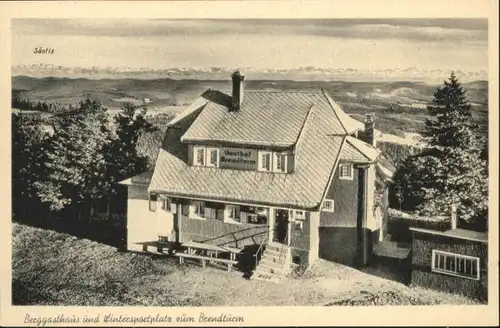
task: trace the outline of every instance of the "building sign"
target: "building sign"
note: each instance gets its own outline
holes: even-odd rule
[[[257,170],[258,152],[257,150],[244,149],[240,148],[221,148],[220,153],[219,166],[222,168],[227,168],[249,170]]]

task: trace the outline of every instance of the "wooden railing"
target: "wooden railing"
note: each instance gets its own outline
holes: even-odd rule
[[[257,267],[259,260],[259,256],[260,254],[263,250],[263,246],[266,241],[267,241],[269,232],[269,227],[265,232],[264,238],[262,239],[258,249],[257,250],[256,254],[254,254],[255,258],[255,268]]]

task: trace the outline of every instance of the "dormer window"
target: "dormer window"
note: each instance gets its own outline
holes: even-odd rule
[[[268,151],[259,151],[259,171],[263,171],[267,172],[271,171],[271,157],[272,153]]]
[[[199,166],[204,166],[205,164],[205,147],[194,147],[194,165]]]
[[[219,149],[215,148],[207,148],[207,166],[212,167],[218,167],[219,165]]]
[[[275,157],[274,164],[275,162],[274,172],[282,172],[282,173],[287,171],[287,158],[286,154],[278,153],[274,153]]]

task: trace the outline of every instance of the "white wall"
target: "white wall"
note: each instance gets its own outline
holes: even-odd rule
[[[159,235],[168,236],[170,241],[173,228],[173,215],[162,210],[159,202],[155,213],[149,210],[149,202],[147,186],[140,186],[130,185],[128,188],[127,215],[127,249],[134,251],[143,251],[143,245],[139,243],[150,242],[156,242]],[[156,251],[156,247],[148,247],[148,251]]]
[[[374,214],[374,202],[375,188],[376,176],[375,165],[373,164],[366,169],[365,174],[366,172],[365,178],[367,179],[366,184],[366,220],[365,227],[370,230],[377,230],[378,226],[377,220]]]

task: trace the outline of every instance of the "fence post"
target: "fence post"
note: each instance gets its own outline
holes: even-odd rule
[[[452,230],[457,228],[457,209],[456,205],[451,205],[451,211],[450,215],[451,221],[451,228]]]

